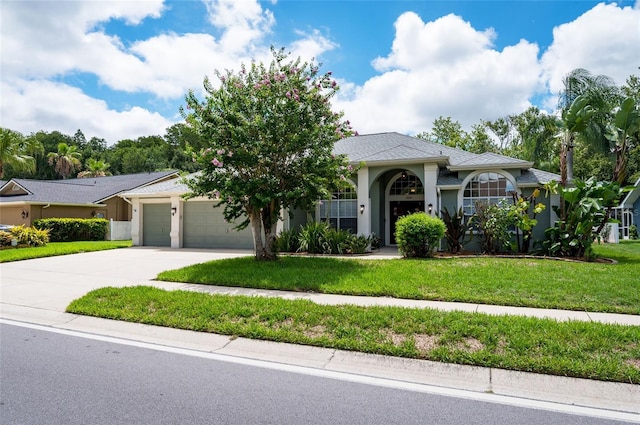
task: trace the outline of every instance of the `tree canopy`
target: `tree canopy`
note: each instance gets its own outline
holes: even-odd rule
[[[272,49],[273,58],[269,66],[254,62],[248,67],[243,65],[239,72],[215,73],[221,85],[215,87],[207,77],[204,81],[205,99],[200,101],[192,90],[186,95],[186,109],[181,111],[187,123],[209,144],[195,156],[203,169],[200,175],[188,183],[193,196],[207,196],[221,201],[227,221],[240,220],[239,229],[251,225],[257,259],[271,260],[276,258],[273,248],[278,221],[283,210],[292,211],[296,209],[308,210],[344,181],[352,170],[347,164],[347,158],[332,153],[335,142],[353,133],[348,121],[343,120],[343,114],[331,111],[330,99],[339,88],[330,71],[322,74],[315,63],[302,63],[300,59],[290,60],[283,50]]]

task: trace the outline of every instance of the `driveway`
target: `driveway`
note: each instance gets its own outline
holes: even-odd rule
[[[107,286],[128,286],[144,283],[155,278],[159,272],[217,259],[253,255],[251,250],[207,250],[140,247],[126,248],[13,262],[0,264],[0,300],[3,305],[11,305],[63,312],[71,301],[84,295],[91,290]]]

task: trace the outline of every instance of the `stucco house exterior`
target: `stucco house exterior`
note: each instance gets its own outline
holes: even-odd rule
[[[335,154],[345,154],[353,165],[363,164],[351,179],[352,188],[334,194],[331,200],[322,200],[311,214],[304,211],[293,211],[293,218],[286,214],[280,228],[296,228],[305,223],[310,215],[315,220],[326,220],[338,228],[349,229],[354,233],[367,235],[374,234],[380,238],[383,245],[394,245],[395,220],[408,212],[423,211],[436,216],[445,206],[451,213],[462,207],[467,215],[472,215],[477,201],[497,202],[501,199],[510,199],[510,192],[515,191],[527,196],[544,183],[559,179],[558,175],[532,168],[533,163],[492,153],[475,154],[393,132],[355,136],[341,140],[334,147]],[[236,232],[231,224],[224,221],[221,208],[213,208],[218,201],[197,197],[186,202],[181,196],[189,190],[179,178],[133,190],[120,194],[133,205],[132,234],[133,245],[153,245],[201,248],[253,248],[250,230]],[[550,204],[559,202],[557,198],[540,196],[537,201],[547,204],[546,210],[536,218],[539,222],[533,236],[542,240],[544,230],[556,219]]]
[[[60,217],[67,218],[104,218],[116,221],[130,221],[132,217],[132,207],[122,198],[118,196],[122,192],[137,187],[142,187],[169,179],[175,179],[180,175],[176,170],[167,171],[91,178],[56,180],[13,179],[3,182],[0,187],[0,223],[5,224],[30,226],[35,219]]]
[[[630,233],[629,231],[632,224],[640,228],[640,177],[636,182],[632,191],[627,194],[619,206],[619,207],[614,210],[614,216],[620,223],[619,225],[620,239],[630,239]]]

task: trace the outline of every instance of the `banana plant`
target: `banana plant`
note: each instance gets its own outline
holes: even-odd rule
[[[595,112],[595,111],[589,103],[589,100],[584,94],[576,97],[568,109],[563,110],[562,114],[563,136],[562,148],[560,157],[561,179],[561,184],[565,186],[573,181],[573,151],[576,135],[585,131],[588,127],[589,123]]]
[[[640,110],[634,98],[628,97],[622,101],[621,105],[616,114],[613,121],[609,126],[606,136],[614,145],[614,149],[616,156],[616,161],[613,176],[614,181],[622,185],[627,177],[627,171],[628,151],[634,137],[640,128]]]

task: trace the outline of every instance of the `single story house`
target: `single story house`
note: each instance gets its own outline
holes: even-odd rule
[[[180,174],[174,170],[169,171],[77,179],[51,180],[12,179],[3,183],[0,187],[0,223],[5,224],[30,226],[34,220],[42,218],[104,218],[116,221],[130,221],[132,217],[132,207],[119,194],[127,190],[177,178]]]
[[[407,212],[423,211],[436,216],[445,206],[451,213],[462,207],[467,215],[472,215],[477,201],[497,202],[501,199],[510,199],[512,190],[528,197],[539,186],[552,180],[559,180],[560,176],[532,168],[533,163],[492,153],[476,154],[393,132],[350,137],[337,142],[334,148],[335,154],[345,154],[353,165],[364,164],[351,179],[352,188],[333,195],[331,200],[323,200],[311,214],[314,220],[325,220],[342,229],[350,229],[353,233],[380,236],[383,245],[393,245],[396,220]],[[253,248],[250,229],[238,232],[233,229],[234,225],[224,221],[221,208],[214,208],[217,201],[205,198],[196,198],[185,201],[181,196],[189,190],[179,178],[125,192],[120,195],[133,205],[132,234],[133,245],[157,245],[178,248],[186,247]],[[557,196],[546,198],[542,194],[537,201],[547,204],[547,209],[537,217],[539,223],[533,236],[542,240],[545,229],[556,219],[550,205],[560,202]],[[281,228],[296,228],[305,223],[309,213],[295,210],[292,219],[285,215]]]

